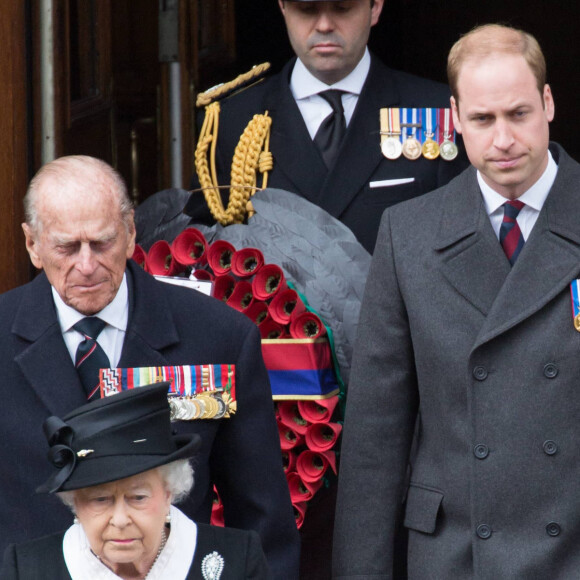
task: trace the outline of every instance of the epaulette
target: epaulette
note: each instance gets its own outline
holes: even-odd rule
[[[196,106],[199,107],[206,106],[215,101],[226,97],[261,80],[270,68],[271,64],[267,62],[254,66],[250,71],[241,74],[231,81],[217,85],[197,95]]]

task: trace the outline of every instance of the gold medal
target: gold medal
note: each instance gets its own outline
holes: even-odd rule
[[[402,152],[402,145],[399,136],[401,135],[400,120],[400,110],[397,108],[382,108],[380,111],[380,118],[381,150],[383,154],[387,159],[394,160],[400,157]]]
[[[424,157],[430,160],[434,160],[438,157],[440,153],[440,149],[438,144],[428,134],[427,138],[422,147],[422,153]]]
[[[211,395],[203,394],[199,395],[198,399],[202,399],[205,406],[205,412],[201,415],[201,419],[210,419],[214,418],[220,408],[214,398]]]
[[[205,401],[198,397],[195,398],[195,399],[197,407],[198,407],[199,411],[199,415],[197,415],[199,418],[203,418],[203,416],[206,412],[206,408]]]
[[[197,399],[196,398],[192,398],[189,400],[191,405],[192,411],[192,419],[196,419],[200,417],[202,413],[202,410],[200,405]]]
[[[405,141],[402,147],[402,153],[407,159],[411,160],[415,160],[421,157],[422,149],[420,142],[414,137],[409,136]]]
[[[439,156],[440,152],[438,143],[433,140],[434,133],[433,116],[433,109],[429,108],[425,108],[425,140],[422,147],[422,154],[426,159],[433,160]]]
[[[574,326],[577,331],[580,332],[580,314],[577,314],[574,318]]]

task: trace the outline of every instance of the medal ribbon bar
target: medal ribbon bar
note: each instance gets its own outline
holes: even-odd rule
[[[422,156],[430,160],[438,158],[441,151],[441,157],[447,161],[454,160],[458,152],[455,142],[456,137],[450,108],[381,108],[380,113],[380,142],[383,153],[388,159],[395,160],[401,155],[401,149],[396,142],[402,143],[402,154],[408,159],[413,160],[421,157],[415,153],[415,138],[422,149]]]
[[[105,369],[100,369],[100,383],[101,397],[110,396],[122,391],[139,387],[158,382],[168,381],[170,385],[168,395],[173,420],[214,419],[227,418],[237,410],[235,387],[235,365],[223,364],[208,364],[204,365],[187,365]]]
[[[576,279],[571,282],[570,287],[571,294],[572,316],[575,329],[580,333],[580,280]]]

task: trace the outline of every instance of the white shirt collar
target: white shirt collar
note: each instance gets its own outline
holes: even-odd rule
[[[194,558],[197,541],[197,528],[196,524],[175,507],[171,505],[171,530],[165,546],[147,576],[147,580],[186,580]],[[66,532],[63,541],[63,553],[68,570],[72,580],[118,580],[119,576],[115,574],[99,560],[95,556],[91,551],[88,540],[81,524],[73,524]]]
[[[328,89],[338,89],[358,96],[361,92],[370,68],[371,60],[367,47],[363,56],[353,71],[343,79],[334,84],[329,86],[318,79],[311,74],[301,60],[297,59],[291,75],[290,84],[290,88],[295,100],[305,99]]]
[[[126,278],[126,274],[124,274],[121,284],[115,297],[104,309],[95,314],[109,325],[122,331],[126,331],[128,319],[128,288]],[[54,287],[51,286],[53,298],[56,306],[59,323],[63,334],[68,331],[80,320],[86,316],[64,303],[64,302]]]
[[[542,208],[556,177],[558,167],[548,149],[548,163],[546,168],[541,177],[523,194],[518,198],[529,207],[539,212]],[[506,198],[501,195],[491,188],[484,180],[479,171],[477,171],[477,178],[481,190],[488,215],[492,214],[500,208],[506,202]]]

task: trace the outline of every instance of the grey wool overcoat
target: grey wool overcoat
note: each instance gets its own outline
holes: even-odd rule
[[[393,542],[399,522],[408,529],[408,576],[410,580],[478,579],[559,580],[580,578],[580,334],[574,326],[570,284],[580,277],[580,166],[554,143],[550,147],[558,168],[557,177],[534,227],[515,265],[511,268],[491,227],[473,167],[467,170],[443,188],[385,211],[366,289],[347,402],[335,534],[334,577],[379,580],[393,577]]]

